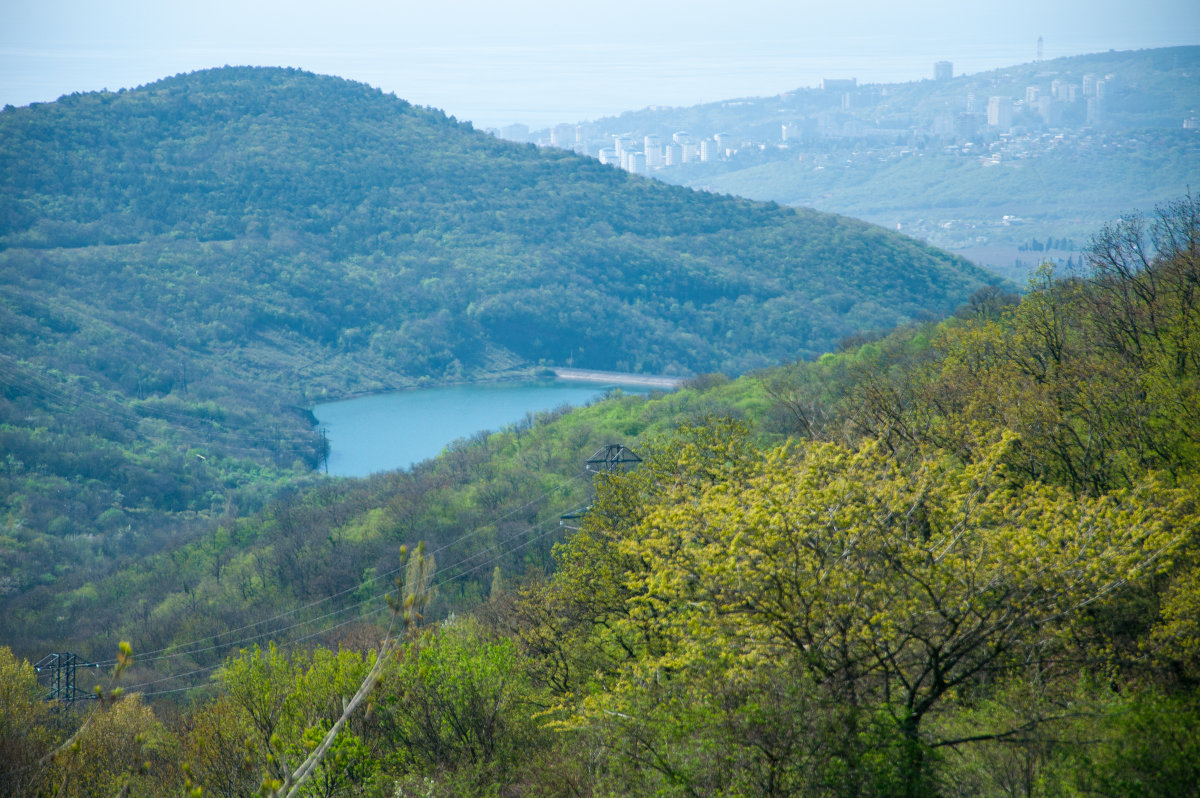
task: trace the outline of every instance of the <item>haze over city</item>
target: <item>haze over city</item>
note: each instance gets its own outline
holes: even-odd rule
[[[6,3],[0,11],[0,103],[18,105],[48,101],[72,92],[135,87],[171,74],[227,64],[292,66],[362,81],[418,104],[434,106],[483,128],[519,122],[535,127],[589,119],[653,105],[687,105],[735,97],[765,95],[818,84],[824,77],[855,77],[861,82],[894,82],[931,78],[934,61],[951,60],[957,75],[1033,60],[1040,35],[1045,58],[1099,51],[1200,43],[1200,12],[1190,0],[1157,0],[1134,7],[1123,1],[1041,3],[867,2],[810,5],[768,0],[728,4],[672,2],[648,4],[627,0],[591,5],[552,4],[530,0],[497,4],[468,0],[427,6],[367,0],[335,4],[318,0],[165,4],[140,0],[121,0],[101,6],[72,0],[52,0],[35,4]]]

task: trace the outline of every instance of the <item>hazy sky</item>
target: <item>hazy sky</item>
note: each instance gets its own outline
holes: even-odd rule
[[[1098,51],[1200,43],[1200,3],[1195,0],[955,0],[722,0],[606,0],[599,2],[520,0],[239,0],[0,0],[0,105],[48,101],[68,92],[137,86],[171,74],[227,64],[284,65],[360,80],[419,104],[432,105],[484,127],[520,121],[537,127],[655,105],[683,105],[735,97],[767,95],[817,83],[821,77],[857,77],[861,83],[929,78],[935,60],[951,60],[958,74],[1034,60],[1038,35],[1044,37],[1045,58]]]

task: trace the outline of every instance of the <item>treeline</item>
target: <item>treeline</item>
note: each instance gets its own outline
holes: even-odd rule
[[[1018,251],[1023,252],[1040,252],[1054,250],[1072,251],[1076,249],[1075,242],[1068,238],[1060,238],[1048,237],[1044,243],[1037,239],[1032,239],[1018,246]]]
[[[335,723],[345,723],[303,789],[326,795],[1191,795],[1200,781],[1200,611],[1200,418],[1200,203],[1188,197],[1147,222],[1135,218],[1105,229],[1090,246],[1086,273],[1041,276],[1025,298],[982,291],[952,319],[907,328],[786,369],[680,396],[669,422],[649,414],[655,403],[605,402],[591,409],[639,440],[640,467],[599,475],[579,530],[554,549],[551,575],[494,573],[482,609],[430,627],[439,593],[429,546],[410,554],[394,610],[406,641],[375,670],[371,645],[290,653],[264,645],[229,657],[215,675],[215,692],[156,718],[136,695],[98,711],[73,745],[54,750],[78,722],[46,715],[29,666],[6,658],[6,779],[28,793],[86,794],[91,785],[155,795],[201,785],[207,794],[234,795],[283,786]],[[366,707],[345,718],[342,702],[369,678],[378,680]],[[347,531],[372,516],[363,506],[329,527]],[[571,429],[574,412],[528,432]],[[742,410],[743,419],[711,417],[721,404]]]

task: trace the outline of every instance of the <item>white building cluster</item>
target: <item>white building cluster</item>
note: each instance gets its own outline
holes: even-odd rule
[[[1104,122],[1105,100],[1115,76],[1110,74],[1102,77],[1089,73],[1082,76],[1081,83],[1075,84],[1056,78],[1050,81],[1048,85],[1032,85],[1026,87],[1024,97],[1020,99],[998,96],[989,97],[988,112],[988,126],[1000,132],[1008,132],[1013,126],[1013,108],[1027,110],[1037,114],[1048,127],[1056,127],[1061,123],[1063,109],[1082,100],[1086,101],[1086,124],[1093,125]]]
[[[598,160],[636,174],[646,174],[656,169],[697,162],[712,162],[726,158],[737,151],[730,134],[720,133],[712,137],[698,140],[685,131],[677,131],[668,141],[658,135],[645,135],[639,140],[630,134],[613,135],[613,147],[603,147],[597,154]]]
[[[860,86],[855,78],[824,79],[816,93],[807,94],[805,110],[771,124],[758,121],[752,130],[699,137],[681,129],[669,135],[663,130],[645,129],[616,133],[593,124],[560,124],[532,135],[528,127],[518,124],[491,131],[505,139],[570,150],[632,173],[652,174],[661,169],[751,157],[778,158],[775,152],[789,152],[803,161],[808,155],[850,147],[846,165],[861,157],[901,158],[920,153],[928,139],[944,141],[948,146],[969,142],[1024,142],[1030,137],[1085,131],[1105,122],[1106,100],[1119,104],[1127,92],[1114,74],[1070,74],[1043,72],[1019,81],[993,80],[990,90],[981,81],[965,81],[959,98],[966,106],[925,111],[916,117],[874,117],[871,110],[888,97],[890,87]],[[951,61],[934,63],[934,82],[956,81]],[[1010,153],[991,153],[987,164],[1012,157]],[[779,138],[764,139],[763,133],[773,127]],[[780,95],[780,103],[792,103],[792,93]],[[1200,123],[1190,116],[1184,127],[1200,127]]]

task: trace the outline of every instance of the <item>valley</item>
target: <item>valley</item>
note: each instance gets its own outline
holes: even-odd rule
[[[1200,203],[1187,192],[1104,220],[1006,240],[1022,254],[1069,252],[1071,269],[1045,263],[1019,288],[959,256],[864,220],[654,181],[573,153],[509,142],[358,83],[292,69],[227,67],[0,112],[0,745],[0,795],[686,796],[1181,795],[1195,789],[1200,759],[1200,591]],[[320,423],[331,402],[396,393],[430,402],[409,424],[432,428],[434,409],[465,420],[453,394],[511,390],[557,373],[590,397],[617,373],[647,388],[468,425],[434,455],[326,477],[332,450]],[[878,206],[919,193],[911,156],[861,184]],[[960,150],[933,191],[974,191],[951,173],[984,167]],[[1013,198],[1023,190],[1002,156],[993,171]],[[361,435],[384,448],[387,420],[367,420]]]

